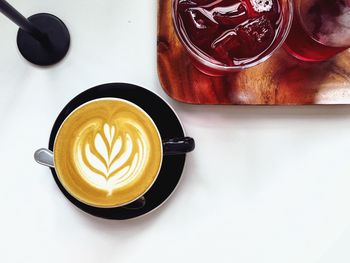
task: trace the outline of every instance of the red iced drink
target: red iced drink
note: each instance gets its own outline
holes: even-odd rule
[[[285,43],[285,49],[298,59],[306,61],[323,61],[328,59],[350,47],[350,0],[296,0],[295,9],[295,16],[290,33]]]
[[[282,27],[282,23],[287,28],[285,21],[289,16],[283,16],[281,1],[284,5],[289,4],[288,1],[278,0],[174,0],[174,20],[178,35],[192,55],[195,65],[203,72],[214,75],[224,69],[234,68],[235,70],[254,65],[268,57],[274,50],[279,43],[273,43],[283,40],[277,36],[287,29]],[[289,8],[284,7],[284,13]]]

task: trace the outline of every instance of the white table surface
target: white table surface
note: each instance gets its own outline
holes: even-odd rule
[[[350,263],[350,164],[349,160],[350,138],[350,106],[277,107],[195,106],[180,104],[169,98],[161,89],[156,70],[156,0],[49,0],[10,0],[13,4],[27,16],[39,12],[50,12],[60,17],[69,27],[72,39],[70,52],[63,62],[53,67],[42,69],[27,63],[20,55],[15,44],[16,26],[0,15],[0,165],[1,173],[0,196],[0,263],[34,262],[38,263],[75,262],[228,262],[253,263]],[[197,145],[196,151],[188,156],[183,178],[176,191],[164,206],[147,216],[127,221],[110,221],[93,217],[82,212],[66,200],[57,187],[48,168],[35,164],[32,153],[38,148],[46,146],[52,125],[60,111],[70,99],[88,88],[107,82],[129,82],[143,86],[161,95],[175,108],[183,122],[188,134],[196,139]]]

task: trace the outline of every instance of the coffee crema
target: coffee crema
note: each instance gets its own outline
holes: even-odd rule
[[[115,207],[130,203],[144,194],[151,186],[157,177],[162,161],[162,145],[159,133],[153,121],[143,110],[133,103],[124,100],[112,98],[104,98],[91,101],[75,109],[66,119],[61,126],[57,134],[54,145],[54,163],[60,181],[67,191],[78,200],[89,205],[100,207]]]

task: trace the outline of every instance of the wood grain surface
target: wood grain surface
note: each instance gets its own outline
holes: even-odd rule
[[[293,105],[316,104],[350,104],[350,50],[343,52],[330,61],[319,63],[300,62],[289,55],[282,49],[278,50],[269,60],[255,67],[221,77],[210,77],[198,71],[192,64],[189,57],[177,37],[173,25],[171,15],[171,0],[158,0],[158,30],[157,53],[158,73],[161,85],[168,95],[177,101],[194,104],[225,104],[270,105]]]

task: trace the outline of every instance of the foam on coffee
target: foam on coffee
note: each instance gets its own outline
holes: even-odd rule
[[[88,204],[101,207],[119,206],[131,202],[147,191],[154,181],[160,169],[162,157],[162,149],[160,136],[156,127],[150,117],[139,107],[129,102],[112,98],[92,101],[76,109],[63,123],[56,137],[54,148],[55,167],[58,173],[60,181],[70,193],[79,200]]]

